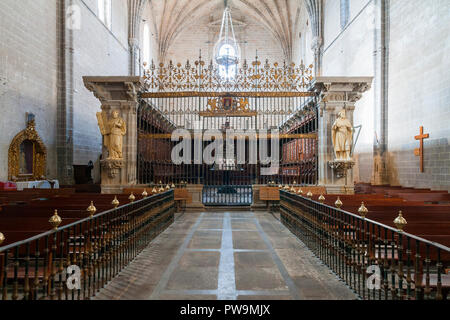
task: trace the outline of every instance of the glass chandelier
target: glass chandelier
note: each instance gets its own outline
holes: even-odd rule
[[[221,76],[226,77],[233,77],[236,71],[236,67],[239,62],[239,48],[236,40],[230,8],[227,5],[223,14],[221,29],[218,42],[216,46],[216,51],[215,60],[218,65],[221,72]]]

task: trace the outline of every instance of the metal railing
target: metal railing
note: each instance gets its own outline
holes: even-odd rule
[[[253,202],[253,190],[251,185],[218,185],[216,186],[208,185],[203,187],[202,198],[203,204],[206,206],[251,206]]]
[[[450,299],[448,285],[443,287],[443,278],[448,281],[449,276],[444,273],[450,262],[450,248],[427,240],[363,217],[312,200],[286,191],[281,191],[281,220],[284,225],[310,248],[316,256],[330,268],[356,292],[364,300],[409,300]]]
[[[76,222],[0,248],[0,295],[3,300],[71,300],[90,299],[138,255],[156,236],[167,228],[174,220],[174,195],[173,190],[155,195],[96,215]]]

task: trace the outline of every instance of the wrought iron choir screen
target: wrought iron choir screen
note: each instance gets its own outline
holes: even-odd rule
[[[153,63],[149,66],[145,74],[147,92],[141,94],[141,103],[138,113],[138,178],[140,184],[197,184],[221,186],[225,185],[248,186],[273,182],[279,184],[297,183],[313,185],[317,183],[317,132],[318,126],[316,97],[314,92],[307,91],[312,81],[312,66],[289,64],[263,63],[257,59],[250,64],[244,61],[233,78],[222,78],[217,67],[212,62],[208,64],[200,58],[192,64],[188,61],[185,65],[169,63],[157,66]],[[234,137],[235,143],[234,150],[230,151],[223,142],[223,157],[213,164],[203,162],[201,152],[217,137],[207,137],[206,130],[215,130],[223,133],[225,142],[226,130],[245,134]],[[171,158],[173,147],[178,143],[170,140],[175,129],[185,129],[193,139],[190,155],[186,156],[192,160],[176,165]],[[268,175],[261,174],[261,169],[267,166],[259,160],[252,162],[252,156],[255,150],[250,148],[250,141],[255,138],[260,149],[262,144],[266,144],[271,157],[279,159],[279,170],[275,170]],[[270,132],[276,129],[279,133],[278,154],[276,149],[271,150]],[[240,162],[237,153],[240,141],[245,151],[245,160]],[[264,129],[268,132],[269,136],[264,136]],[[249,132],[255,133],[252,137]]]

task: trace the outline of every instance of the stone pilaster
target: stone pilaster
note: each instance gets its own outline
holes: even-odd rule
[[[106,161],[108,153],[105,147],[103,147],[101,166],[101,181],[102,193],[121,193],[123,188],[136,185],[137,181],[136,173],[137,171],[137,122],[138,92],[143,88],[143,79],[140,77],[83,77],[84,83],[87,89],[94,93],[101,103],[101,109],[109,116],[114,111],[118,111],[121,118],[125,121],[127,129],[126,135],[123,138],[123,160]]]
[[[374,29],[374,83],[374,112],[373,116],[374,122],[374,130],[378,139],[374,139],[373,152],[373,169],[371,183],[374,185],[380,185],[389,184],[388,165],[388,99],[389,77],[389,0],[376,0],[374,5],[376,9],[376,26]]]
[[[196,211],[201,210],[205,210],[205,205],[204,207],[202,199],[203,185],[201,184],[190,184],[185,187],[187,188],[189,193],[191,193],[192,197],[192,202],[186,204],[186,209],[189,210]]]
[[[353,125],[353,113],[355,109],[355,103],[361,98],[363,93],[370,89],[373,77],[317,77],[313,85],[313,90],[319,93],[319,131],[318,135],[319,143],[319,185],[325,186],[329,194],[337,193],[354,194],[354,189],[353,170],[345,168],[342,170],[333,163],[335,157],[332,139],[332,127],[334,122],[337,118],[339,113],[342,109],[346,109],[346,116]]]

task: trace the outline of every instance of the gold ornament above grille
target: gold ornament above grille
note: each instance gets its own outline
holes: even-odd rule
[[[222,78],[219,73],[219,68],[212,61],[207,65],[201,58],[192,64],[188,60],[184,66],[180,63],[174,64],[171,60],[168,65],[161,63],[157,66],[152,62],[146,70],[144,75],[146,88],[148,92],[220,92],[301,92],[309,88],[313,80],[313,65],[306,66],[302,61],[298,66],[294,63],[288,64],[284,63],[282,64],[276,63],[270,64],[268,60],[263,64],[258,60],[254,61],[249,65],[246,60],[238,69],[235,78]]]
[[[228,117],[247,117],[256,116],[258,113],[249,109],[249,103],[248,98],[243,98],[245,97],[238,98],[230,96],[224,96],[226,97],[213,98],[208,100],[208,110],[203,112],[199,112],[199,115],[205,117],[221,117],[219,116]]]

